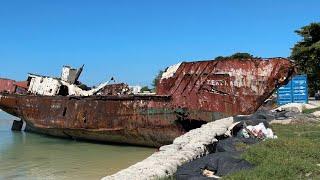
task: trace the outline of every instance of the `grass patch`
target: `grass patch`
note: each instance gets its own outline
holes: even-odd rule
[[[320,179],[320,123],[312,123],[314,124],[272,125],[272,129],[277,133],[279,139],[265,141],[247,148],[249,149],[242,155],[246,160],[256,165],[255,169],[238,172],[229,176],[224,177],[224,179],[297,179]]]
[[[235,149],[238,151],[243,151],[247,150],[250,146],[249,144],[246,144],[242,142],[239,142],[235,143]]]
[[[320,111],[320,107],[315,107],[317,108],[308,109],[304,109],[302,112],[306,114],[310,114],[317,111]]]

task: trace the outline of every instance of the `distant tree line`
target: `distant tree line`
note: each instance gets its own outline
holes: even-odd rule
[[[254,56],[248,53],[242,52],[239,52],[235,53],[229,56],[218,56],[213,60],[217,60],[230,59],[246,59],[257,58],[259,57],[254,57]]]

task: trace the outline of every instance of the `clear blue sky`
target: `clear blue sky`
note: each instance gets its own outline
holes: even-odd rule
[[[216,1],[212,0],[126,0],[38,0],[1,0],[0,5],[0,76],[24,81],[28,72],[49,75],[59,76],[62,65],[80,66],[85,63],[85,70],[81,77],[82,81],[91,85],[108,80],[111,76],[115,76],[118,81],[123,81],[133,84],[150,84],[157,71],[177,62],[206,59],[211,59],[220,55],[229,55],[235,52],[249,52],[256,56],[267,57],[286,57],[290,55],[290,49],[296,41],[300,39],[293,31],[307,24],[320,21],[320,0],[257,0],[253,1],[227,0]]]

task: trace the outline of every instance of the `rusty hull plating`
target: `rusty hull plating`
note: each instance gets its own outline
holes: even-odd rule
[[[191,129],[199,127],[204,123],[225,117],[241,114],[249,114],[255,112],[274,91],[279,86],[287,82],[294,72],[294,67],[289,60],[281,58],[271,59],[234,59],[191,62],[185,62],[169,67],[162,76],[157,86],[157,95],[150,95],[119,93],[114,92],[120,87],[110,86],[111,90],[104,88],[100,95],[85,96],[47,96],[30,94],[24,95],[1,93],[0,100],[1,109],[24,120],[27,124],[26,130],[49,135],[70,138],[141,145],[158,147],[162,145],[171,143],[173,139]]]

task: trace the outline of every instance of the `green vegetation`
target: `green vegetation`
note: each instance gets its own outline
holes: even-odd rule
[[[238,53],[235,53],[230,56],[219,56],[215,58],[215,60],[230,59],[249,59],[254,58],[254,56],[248,53],[236,52]]]
[[[308,75],[308,84],[310,95],[314,95],[315,92],[320,89],[320,65],[319,67],[320,61],[320,23],[312,23],[308,25],[301,28],[295,32],[302,37],[302,40],[296,43],[292,49],[291,57],[295,62],[298,68],[299,73],[303,73]]]
[[[160,70],[154,79],[152,83],[153,88],[152,91],[155,92],[156,92],[156,89],[159,82],[161,78],[163,73],[165,72],[161,70]]]
[[[235,145],[235,149],[238,151],[246,151],[250,146],[251,145],[241,142],[236,142]]]
[[[141,92],[150,91],[151,93],[151,89],[147,86],[143,86],[140,91]]]
[[[272,125],[272,129],[275,131],[279,138],[274,140],[268,140],[252,146],[243,154],[243,157],[250,162],[256,165],[254,169],[245,171],[241,171],[226,177],[223,179],[297,179],[320,179],[320,124],[310,123],[308,124],[276,125]]]

